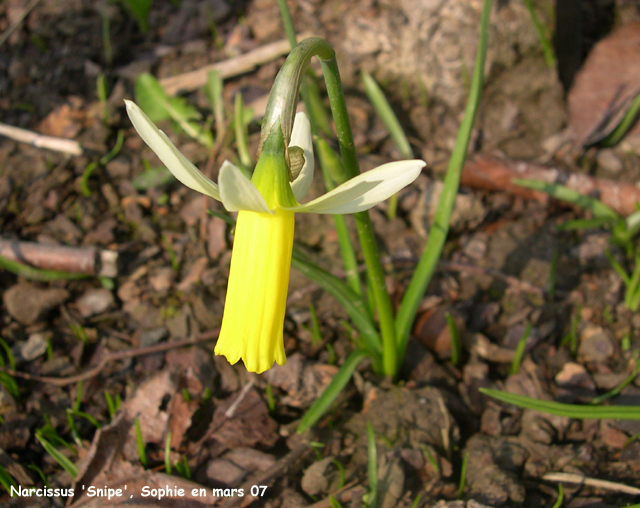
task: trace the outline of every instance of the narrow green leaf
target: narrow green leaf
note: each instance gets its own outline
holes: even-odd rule
[[[638,93],[630,105],[619,124],[613,129],[613,131],[597,144],[604,147],[612,147],[619,143],[624,136],[634,124],[640,111],[640,93]]]
[[[201,118],[201,114],[181,97],[168,97],[155,77],[147,73],[142,73],[137,78],[135,84],[135,95],[137,104],[149,117],[155,123],[168,119],[176,123],[185,133],[210,149],[213,145],[213,138],[210,131],[200,126],[193,121]]]
[[[382,90],[373,77],[369,73],[362,71],[361,76],[367,96],[374,107],[377,114],[383,122],[403,158],[408,159],[413,159],[414,155],[405,133],[399,121]]]
[[[136,435],[136,439],[137,447],[139,458],[140,463],[144,469],[147,469],[148,464],[147,461],[145,446],[142,435],[139,419],[137,417],[134,419],[135,425]]]
[[[578,419],[603,419],[608,418],[626,420],[640,420],[640,406],[597,406],[577,405],[540,400],[524,396],[487,388],[480,388],[481,392],[500,401],[522,407],[561,416]]]
[[[164,456],[165,466],[165,470],[167,474],[171,474],[172,469],[170,460],[171,450],[171,444],[172,434],[173,433],[169,432],[166,439],[165,444]]]
[[[614,222],[622,219],[616,212],[596,198],[584,195],[576,191],[565,186],[536,180],[520,179],[513,179],[512,183],[527,188],[544,192],[556,199],[563,200],[580,207],[591,212],[595,218],[604,219],[608,219]]]
[[[370,422],[367,422],[367,439],[368,461],[367,466],[369,487],[368,506],[371,508],[377,508],[378,486],[378,476],[377,453],[377,449],[374,430]]]
[[[380,338],[373,322],[361,298],[352,291],[342,280],[310,262],[298,249],[294,248],[292,259],[292,267],[299,271],[335,298],[343,307],[366,342],[367,345],[373,353],[380,353],[382,349]]]
[[[78,474],[78,470],[76,466],[66,457],[50,443],[45,439],[40,431],[36,431],[36,437],[43,447],[48,454],[51,455],[58,464],[74,478],[76,478]]]
[[[152,6],[153,0],[120,0],[121,2],[126,8],[135,18],[138,24],[140,31],[145,35],[149,30],[148,19],[151,6]]]
[[[364,351],[356,350],[350,355],[331,381],[327,387],[305,414],[298,425],[297,432],[303,433],[316,423],[328,409],[344,388],[350,379],[353,373],[359,364],[367,355]]]
[[[538,35],[541,44],[544,57],[546,63],[549,68],[555,68],[556,60],[552,45],[547,35],[548,34],[537,15],[532,0],[524,0],[525,5],[529,12],[533,23]]]
[[[532,326],[529,321],[526,325],[525,329],[517,344],[514,357],[512,361],[510,372],[513,375],[518,373],[520,366],[526,347],[527,342],[531,332]]]
[[[32,267],[0,256],[0,268],[4,269],[26,279],[41,281],[72,280],[90,278],[92,275],[85,274],[64,272],[57,270],[45,270]]]
[[[329,496],[329,498],[330,508],[343,508],[341,504],[332,496]]]
[[[466,484],[466,476],[469,454],[470,453],[466,452],[463,457],[461,468],[459,485],[458,490],[458,499],[461,499],[463,495]]]
[[[478,108],[484,80],[484,72],[488,42],[491,0],[484,0],[480,22],[480,32],[472,81],[463,119],[458,132],[452,155],[449,162],[443,188],[427,243],[401,302],[395,321],[399,355],[397,360],[401,362],[404,357],[411,330],[420,302],[435,271],[448,234],[450,221],[471,136],[472,129]]]
[[[13,478],[6,470],[1,464],[0,466],[0,482],[8,493],[11,493],[11,487],[18,490],[18,486]],[[13,497],[13,495],[10,496]]]

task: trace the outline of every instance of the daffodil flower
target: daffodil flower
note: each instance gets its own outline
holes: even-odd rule
[[[220,201],[228,211],[238,212],[226,300],[220,334],[214,353],[224,355],[232,365],[242,358],[248,371],[260,373],[272,367],[275,362],[283,366],[286,361],[283,340],[283,328],[293,242],[295,213],[347,214],[366,210],[386,199],[416,179],[425,164],[421,159],[388,163],[350,180],[319,198],[300,204],[312,184],[314,164],[312,138],[308,119],[303,112],[296,115],[288,147],[279,120],[271,127],[261,147],[261,154],[251,180],[246,177],[239,168],[226,160],[221,167],[217,184],[206,177],[183,156],[163,132],[158,129],[136,104],[126,100],[127,112],[137,132],[178,180],[188,187]]]

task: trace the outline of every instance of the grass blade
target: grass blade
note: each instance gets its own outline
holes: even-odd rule
[[[640,420],[640,406],[597,406],[577,405],[540,400],[524,396],[487,388],[480,388],[481,392],[500,401],[522,407],[561,416],[578,419],[603,419],[608,418],[626,420]]]
[[[4,269],[24,278],[43,282],[61,280],[75,280],[88,278],[93,276],[87,274],[75,273],[71,273],[58,270],[47,270],[35,268],[0,256],[0,268]]]
[[[350,355],[331,381],[327,387],[305,414],[298,425],[297,432],[303,433],[316,423],[328,409],[349,381],[353,373],[359,364],[367,355],[363,350],[357,350]]]
[[[367,310],[361,298],[349,288],[345,282],[307,260],[299,250],[294,248],[292,259],[292,267],[299,271],[336,299],[343,307],[362,336],[372,353],[380,353],[382,349],[381,341],[372,319]]]
[[[377,504],[378,484],[377,448],[375,438],[375,434],[370,422],[367,422],[367,433],[368,455],[368,471],[369,491],[368,506],[371,508],[376,508]]]
[[[462,171],[481,95],[488,42],[490,13],[492,4],[491,0],[484,0],[481,14],[479,38],[473,77],[464,115],[457,137],[444,182],[444,186],[427,243],[400,305],[396,318],[396,331],[399,353],[398,357],[399,361],[403,359],[412,326],[419,304],[434,273],[441,255],[447,236],[454,203],[458,190]]]
[[[42,436],[41,431],[36,431],[36,437],[43,447],[47,453],[53,457],[60,465],[67,472],[75,479],[78,474],[78,470],[76,466],[66,457]]]
[[[556,199],[562,200],[578,206],[591,212],[595,218],[610,220],[613,223],[621,219],[617,213],[599,200],[592,197],[581,194],[578,192],[565,186],[536,180],[520,179],[513,179],[511,183],[527,188],[544,192]]]

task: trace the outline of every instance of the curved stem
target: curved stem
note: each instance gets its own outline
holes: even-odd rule
[[[361,212],[355,214],[357,232],[361,245],[378,315],[380,330],[383,346],[383,370],[385,375],[395,377],[398,366],[394,319],[391,300],[386,288],[385,277],[377,247],[370,218],[368,212]],[[344,168],[347,178],[352,178],[360,174],[358,162],[339,72],[335,57],[325,60],[320,59],[322,67],[343,161]]]

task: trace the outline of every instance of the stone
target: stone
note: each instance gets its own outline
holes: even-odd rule
[[[246,474],[244,470],[228,460],[224,459],[214,459],[208,463],[206,471],[207,478],[212,481],[220,482],[230,486],[236,485],[243,479]]]
[[[105,288],[99,288],[95,289],[91,289],[86,292],[76,301],[76,305],[82,317],[86,318],[103,312],[113,305],[115,300],[111,291]]]
[[[11,287],[3,293],[3,301],[7,310],[12,317],[22,324],[26,325],[30,325],[35,323],[44,317],[49,311],[58,306],[69,298],[69,292],[61,288],[41,288],[29,283],[21,283]]]
[[[578,357],[585,361],[599,363],[608,361],[615,353],[615,347],[610,337],[602,327],[592,325],[588,325],[581,334],[580,345],[578,349]]]

